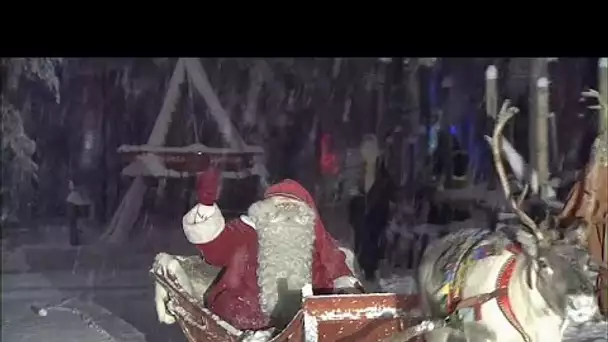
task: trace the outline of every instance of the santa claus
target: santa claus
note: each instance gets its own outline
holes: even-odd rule
[[[220,174],[216,169],[201,173],[198,179],[198,192],[199,202],[183,218],[183,228],[187,239],[197,247],[207,263],[225,269],[219,278],[209,290],[206,297],[206,307],[239,330],[259,330],[286,325],[301,306],[301,288],[309,283],[318,292],[358,292],[362,287],[347,264],[345,254],[325,229],[310,194],[298,183],[292,180],[285,180],[268,188],[263,199],[250,206],[246,215],[226,222],[216,202]]]

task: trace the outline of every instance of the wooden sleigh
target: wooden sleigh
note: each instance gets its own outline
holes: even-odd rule
[[[381,341],[385,342],[393,341],[392,337],[421,321],[417,296],[403,296],[392,293],[375,293],[347,295],[313,295],[311,289],[303,291],[303,304],[301,309],[286,327],[267,341],[272,342],[346,341],[361,342]],[[209,311],[197,299],[192,296],[177,282],[175,277],[151,270],[151,272],[157,282],[167,290],[169,298],[167,308],[174,315],[184,334],[189,342],[228,342],[247,341],[247,332],[241,332]],[[420,336],[408,341],[424,341]],[[394,341],[406,341],[401,338]]]

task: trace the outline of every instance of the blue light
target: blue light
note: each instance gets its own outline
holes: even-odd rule
[[[451,125],[450,128],[450,134],[455,136],[456,134],[457,136],[457,129],[455,125]]]

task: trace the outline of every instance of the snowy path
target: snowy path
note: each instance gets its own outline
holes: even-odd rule
[[[3,273],[2,278],[2,341],[11,341],[86,342],[118,342],[123,341],[144,342],[143,335],[128,324],[97,305],[74,298],[65,301],[65,294],[54,287],[47,278],[38,273],[12,274]],[[35,313],[33,308],[43,308],[64,302],[61,306],[47,308],[45,317]]]
[[[145,342],[144,335],[122,319],[106,309],[81,295],[91,290],[92,278],[89,271],[78,277],[66,264],[63,271],[41,272],[28,263],[28,253],[23,249],[11,250],[3,250],[2,297],[2,341],[95,342]],[[127,284],[115,284],[108,290],[113,291]]]
[[[31,305],[56,304],[69,297],[77,297],[77,301],[69,302],[67,306],[79,305],[89,313],[95,313],[93,319],[114,336],[125,324],[140,337],[128,337],[117,341],[184,342],[185,338],[177,324],[169,326],[158,323],[154,302],[153,283],[148,271],[156,253],[163,250],[172,253],[196,253],[180,231],[160,231],[140,239],[128,249],[91,245],[75,248],[67,245],[67,230],[59,225],[37,230],[35,235],[31,231],[13,232],[9,239],[3,239],[3,255],[2,281],[3,319],[16,322],[21,319],[42,324],[51,320],[68,318],[71,312],[49,312],[48,317],[39,317],[30,309]],[[17,332],[25,330],[25,326],[21,325],[2,332],[3,341],[20,341]],[[44,338],[33,338],[33,341],[48,341]],[[67,337],[58,341],[73,341]],[[90,342],[79,337],[76,341]]]

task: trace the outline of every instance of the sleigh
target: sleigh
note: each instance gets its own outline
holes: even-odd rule
[[[409,327],[416,325],[420,320],[420,313],[418,309],[418,298],[414,296],[403,296],[392,293],[381,293],[330,295],[314,295],[311,288],[304,287],[302,307],[287,326],[264,341],[272,342],[337,341],[369,342],[374,341],[407,341],[400,338],[392,339],[401,334]],[[189,342],[201,342],[212,341],[217,342],[262,341],[247,336],[251,333],[240,331],[209,311],[200,301],[188,293],[171,274],[164,275],[153,268],[151,272],[156,281],[167,290],[169,300],[167,306],[176,319]],[[419,336],[408,341],[424,341]]]

